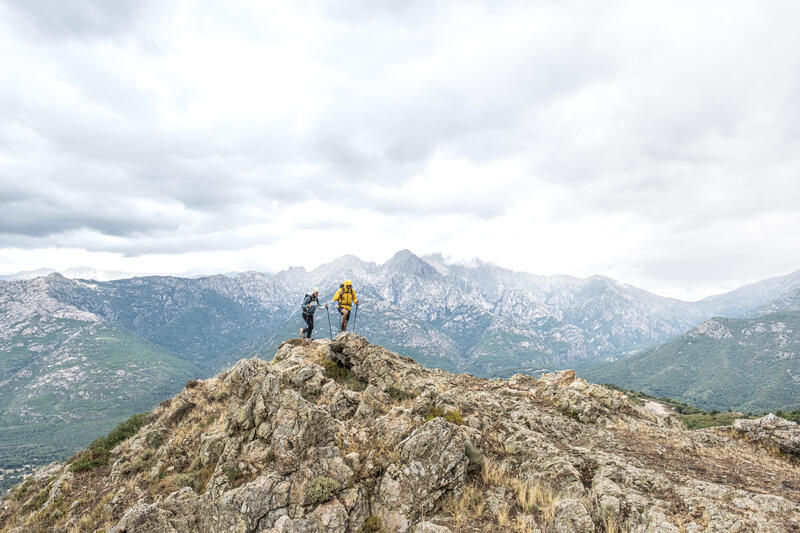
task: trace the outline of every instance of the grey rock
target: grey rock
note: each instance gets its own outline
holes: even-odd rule
[[[416,524],[413,529],[411,533],[451,533],[451,529],[445,526],[435,524],[435,523],[427,521],[423,521]]]
[[[289,505],[289,482],[277,475],[271,474],[257,478],[253,481],[235,489],[225,492],[218,501],[206,502],[211,507],[201,514],[199,522],[199,529],[203,531],[252,531],[261,523],[271,527],[278,518],[284,513],[277,512]]]
[[[438,499],[447,491],[451,491],[458,487],[463,481],[468,460],[465,454],[465,441],[452,425],[440,419],[436,418],[417,429],[405,440],[400,444],[399,462],[389,466],[381,480],[377,502],[378,514],[388,527],[406,532],[412,520],[433,510]]]
[[[168,520],[166,512],[162,510],[155,505],[149,504],[137,504],[130,508],[125,514],[119,522],[115,526],[110,529],[108,533],[177,533]]]
[[[565,499],[558,501],[555,505],[555,509],[554,530],[558,533],[594,533],[595,527],[590,515],[586,507],[582,501],[573,499]]]
[[[771,413],[756,420],[738,419],[734,421],[733,428],[739,432],[758,442],[775,446],[785,453],[796,456],[800,456],[800,429],[796,422],[788,421]]]

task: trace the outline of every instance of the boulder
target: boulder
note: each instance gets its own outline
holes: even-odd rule
[[[108,533],[177,533],[174,527],[170,524],[166,513],[155,505],[141,503],[135,505],[129,509],[118,523],[110,529]]]
[[[410,522],[425,514],[431,512],[444,494],[457,488],[463,481],[468,461],[465,452],[465,442],[456,428],[440,418],[436,418],[421,426],[399,445],[399,461],[389,466],[381,479],[377,502],[378,514],[387,528],[401,532],[407,531]]]
[[[795,456],[800,456],[800,429],[796,422],[788,421],[771,413],[756,420],[738,419],[734,421],[733,428],[737,431],[756,441],[769,445],[776,446],[781,452]]]

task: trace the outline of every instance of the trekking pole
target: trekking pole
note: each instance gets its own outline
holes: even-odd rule
[[[332,332],[332,328],[331,323],[329,310],[326,306],[327,317],[328,315],[329,329],[330,339],[333,340]]]
[[[353,322],[353,326],[352,330],[354,334],[355,332],[356,328],[357,314],[359,305],[355,305],[355,310]]]

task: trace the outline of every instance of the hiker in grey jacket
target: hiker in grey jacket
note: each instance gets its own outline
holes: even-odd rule
[[[318,299],[319,288],[314,288],[310,294],[306,294],[301,305],[302,316],[306,324],[306,328],[302,328],[300,331],[300,336],[301,338],[305,337],[311,340],[311,336],[314,325],[314,314],[316,310],[321,304]],[[328,308],[327,302],[323,307]]]

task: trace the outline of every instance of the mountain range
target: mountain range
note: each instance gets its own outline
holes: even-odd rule
[[[188,378],[209,376],[249,355],[270,360],[281,341],[296,335],[300,326],[299,303],[312,286],[321,287],[321,299],[328,301],[343,279],[352,279],[361,303],[354,326],[371,340],[414,358],[426,366],[485,376],[507,376],[517,372],[537,373],[562,368],[585,368],[651,348],[678,336],[714,316],[749,317],[797,302],[800,271],[753,285],[693,303],[662,297],[606,277],[536,276],[479,262],[468,266],[449,264],[439,255],[419,257],[405,249],[380,266],[348,255],[310,271],[297,266],[270,276],[254,272],[193,278],[154,276],[104,281],[69,279],[57,273],[28,280],[0,281],[0,443],[6,452],[0,459],[0,473],[52,457],[63,457],[133,412],[144,410],[177,391]],[[82,419],[69,427],[78,428],[75,439],[52,436],[66,426],[65,416]],[[317,313],[315,337],[328,336],[325,309]],[[330,317],[335,334],[337,316],[334,309]],[[37,427],[43,432],[29,439]]]

